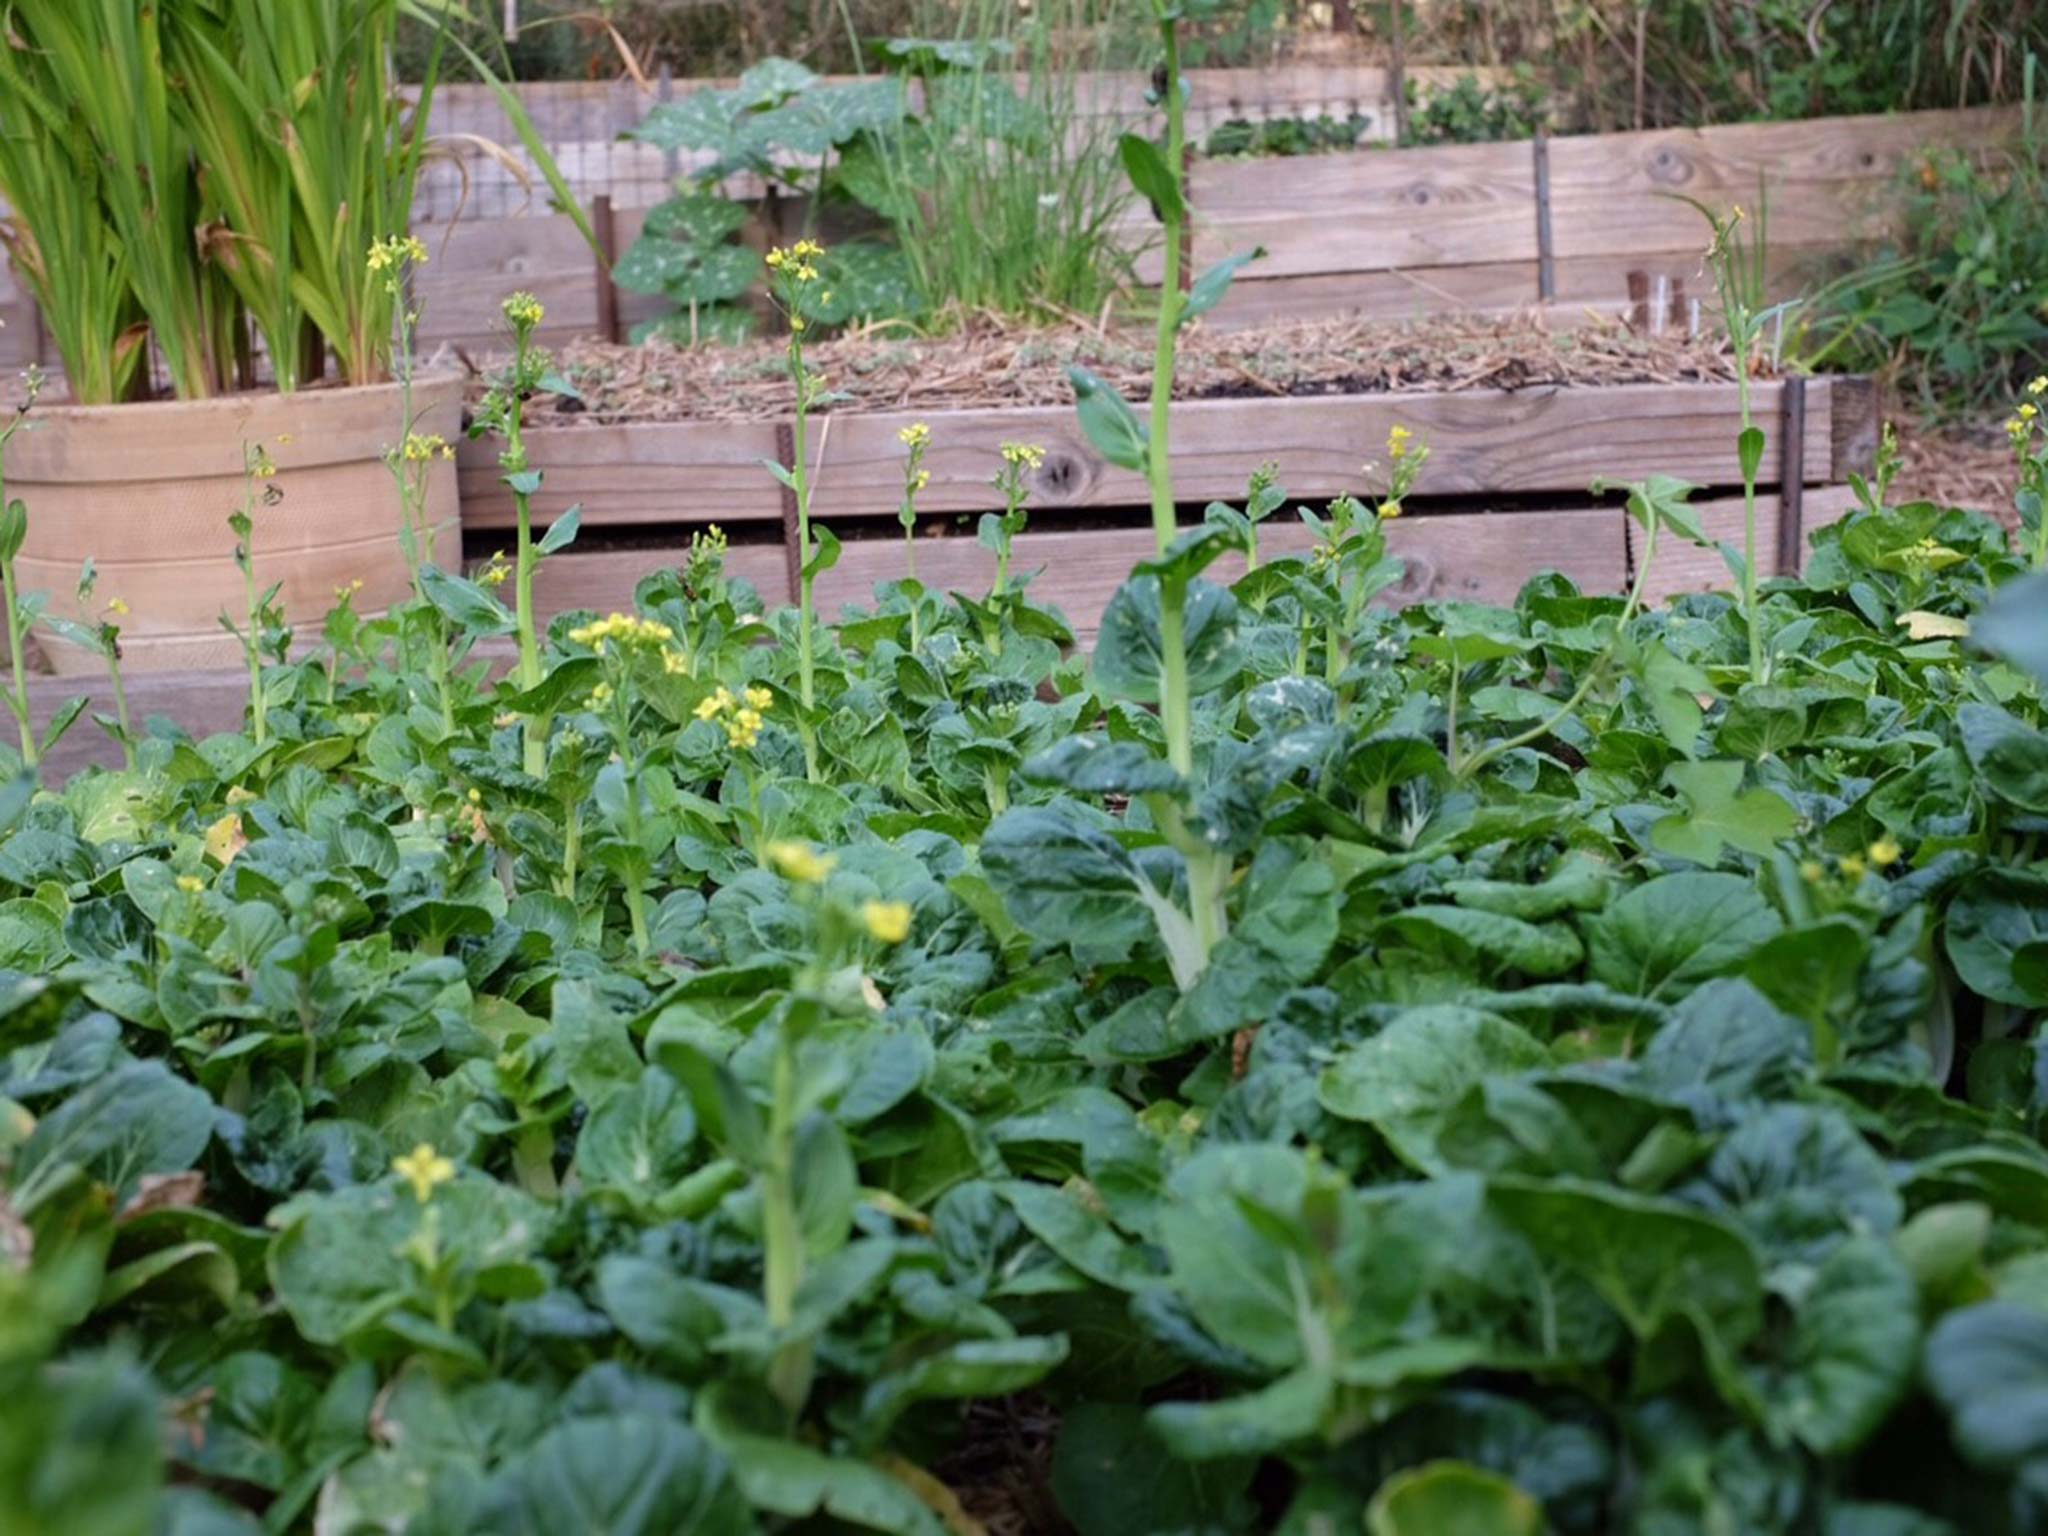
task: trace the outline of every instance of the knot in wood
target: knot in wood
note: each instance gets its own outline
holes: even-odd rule
[[[1440,573],[1434,560],[1427,554],[1413,553],[1402,556],[1406,568],[1402,579],[1390,589],[1389,595],[1398,603],[1408,603],[1425,599],[1437,594],[1440,589]]]
[[[1061,447],[1053,447],[1047,451],[1044,461],[1033,477],[1033,486],[1038,500],[1050,502],[1069,502],[1079,498],[1084,493],[1089,477],[1088,465],[1082,458]]]
[[[1403,195],[1404,201],[1415,206],[1425,206],[1433,202],[1435,198],[1434,190],[1426,183],[1418,182],[1408,187]]]
[[[1652,180],[1666,186],[1681,185],[1693,179],[1697,170],[1690,158],[1673,146],[1659,146],[1650,156],[1648,171]]]

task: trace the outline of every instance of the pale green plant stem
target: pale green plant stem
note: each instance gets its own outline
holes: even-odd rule
[[[572,794],[564,798],[564,860],[558,889],[564,898],[573,902],[575,898],[581,842],[581,812],[579,799]]]
[[[1182,205],[1185,128],[1176,17],[1163,15],[1158,26],[1163,52],[1167,126],[1166,163],[1176,194],[1176,204],[1162,208],[1164,248],[1149,414],[1147,468],[1156,544],[1163,554],[1177,534],[1170,457],[1170,410],[1181,305],[1181,246],[1185,215]],[[1193,776],[1192,690],[1186,651],[1185,621],[1186,577],[1168,574],[1160,578],[1161,677],[1160,708],[1169,764],[1186,779]],[[1229,861],[1188,832],[1179,808],[1161,801],[1155,808],[1163,830],[1184,859],[1188,872],[1190,912],[1203,963],[1227,931],[1224,897],[1230,881]]]
[[[773,1067],[768,1159],[762,1174],[762,1231],[764,1255],[764,1304],[770,1333],[782,1333],[794,1324],[796,1299],[805,1274],[804,1239],[796,1208],[794,1173],[797,1112],[795,1042],[788,1037],[790,1019],[785,1015],[783,1036],[778,1042]],[[808,1398],[812,1372],[812,1349],[808,1342],[791,1341],[778,1348],[769,1366],[769,1388],[793,1418]]]
[[[531,532],[531,494],[514,488],[516,521],[515,614],[519,656],[518,677],[522,692],[537,688],[542,680],[533,601],[533,583],[537,556]],[[523,402],[514,388],[507,405],[507,446],[503,463],[511,474],[521,474],[529,467],[523,440]],[[524,730],[524,771],[538,778],[545,773],[546,745],[551,719],[545,715],[528,715]],[[515,332],[516,356],[512,371],[514,380],[524,377],[528,338],[523,328]]]
[[[129,707],[118,652],[118,641],[110,641],[106,647],[106,658],[111,688],[115,701],[124,765],[129,770],[135,769],[136,761],[133,745]]]
[[[11,556],[0,562],[0,584],[4,584],[11,676],[10,707],[18,722],[24,764],[33,771],[38,765],[39,755],[29,713],[23,656],[26,627],[22,620],[14,561]]]
[[[1452,655],[1449,660],[1449,673],[1447,693],[1446,730],[1446,760],[1449,771],[1456,777],[1459,770],[1458,698],[1461,668],[1456,656],[1454,644]]]
[[[254,743],[259,749],[266,745],[268,737],[267,716],[263,698],[261,644],[261,607],[256,586],[253,563],[253,529],[247,541],[249,546],[243,568],[247,623],[244,646],[250,685],[250,708]]]
[[[630,735],[630,704],[627,680],[622,670],[613,697],[614,709],[613,728],[624,781],[624,820],[627,837],[637,850],[642,848],[643,827],[639,803],[639,779],[637,758]],[[625,878],[624,883],[635,953],[644,958],[651,947],[645,909],[645,895],[639,875],[636,871]]]
[[[1749,671],[1752,681],[1764,682],[1764,666],[1761,619],[1758,594],[1757,504],[1757,473],[1745,464],[1743,478],[1745,541],[1743,604],[1747,630]],[[1749,362],[1750,342],[1750,318],[1745,308],[1743,312],[1743,330],[1738,357],[1738,396],[1742,434],[1746,435],[1753,427]],[[1796,474],[1803,472],[1800,466],[1786,465],[1783,473]],[[1654,540],[1654,519],[1650,535]]]
[[[788,353],[796,392],[793,432],[793,464],[790,468],[798,514],[799,614],[799,695],[803,713],[797,723],[805,758],[807,778],[814,783],[820,780],[816,738],[810,717],[815,705],[814,609],[810,507],[809,459],[807,441],[809,383],[803,360],[801,334],[792,330]]]

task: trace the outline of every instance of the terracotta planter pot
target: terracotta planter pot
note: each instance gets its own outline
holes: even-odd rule
[[[224,612],[241,622],[247,602],[227,519],[243,500],[243,444],[263,442],[277,464],[275,504],[254,510],[253,562],[259,591],[281,582],[278,600],[301,639],[314,639],[338,589],[360,579],[357,610],[372,615],[403,599],[409,591],[397,491],[382,455],[401,435],[399,386],[389,384],[183,402],[38,408],[8,450],[7,492],[27,505],[29,529],[16,566],[24,590],[50,593],[50,612],[91,620],[115,597],[130,606],[121,623],[124,666],[133,671],[234,666],[241,661],[240,643],[219,624]],[[460,375],[450,372],[419,378],[413,391],[418,431],[458,439],[462,384]],[[427,507],[435,559],[446,566],[459,555],[456,465],[433,463]],[[98,672],[99,656],[39,634],[39,648],[60,675]],[[73,593],[87,557],[100,571],[92,612],[82,611]]]

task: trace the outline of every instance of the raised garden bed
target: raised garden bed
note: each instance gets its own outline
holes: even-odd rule
[[[1311,503],[1371,488],[1366,470],[1397,423],[1429,438],[1433,457],[1391,540],[1411,572],[1393,597],[1507,599],[1535,569],[1558,567],[1590,590],[1617,590],[1631,572],[1625,517],[1617,499],[1591,496],[1592,483],[1674,473],[1707,489],[1708,520],[1740,519],[1740,506],[1712,494],[1738,485],[1739,400],[1729,355],[1703,339],[1640,336],[1613,325],[1555,334],[1529,318],[1374,328],[1355,322],[1193,336],[1184,351],[1174,415],[1176,493],[1191,517],[1205,501],[1242,498],[1248,466],[1271,460],[1292,496]],[[1077,362],[1134,391],[1145,367],[1135,340],[1080,330],[1016,338],[989,334],[935,343],[848,341],[812,348],[812,364],[849,395],[812,434],[814,511],[846,544],[840,563],[818,583],[827,610],[868,599],[874,583],[900,575],[901,428],[921,420],[932,427],[931,483],[920,497],[919,575],[931,583],[974,589],[993,575],[993,556],[972,539],[972,515],[997,505],[990,483],[1001,442],[1026,441],[1046,449],[1017,556],[1021,568],[1046,567],[1035,590],[1089,634],[1117,581],[1149,546],[1141,478],[1103,463],[1078,428],[1064,367]],[[791,462],[790,395],[776,346],[710,351],[575,345],[562,357],[585,398],[539,409],[526,447],[547,478],[539,518],[582,504],[584,536],[541,570],[539,599],[550,611],[623,606],[640,576],[673,561],[691,526],[716,521],[733,537],[735,558],[772,603],[792,592],[791,505],[762,461]],[[1876,434],[1875,393],[1861,379],[1756,380],[1752,405],[1766,432],[1762,539],[1777,569],[1791,569],[1811,523],[1840,512],[1844,498],[1827,493],[1867,456]],[[473,556],[502,544],[514,513],[491,451],[469,447],[460,461],[465,526]],[[1659,567],[1665,591],[1726,579],[1713,568]],[[1269,525],[1268,546],[1286,550],[1298,524],[1284,515]]]

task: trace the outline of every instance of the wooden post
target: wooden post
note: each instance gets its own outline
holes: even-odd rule
[[[606,340],[615,343],[620,340],[618,313],[618,292],[613,276],[613,268],[617,261],[616,232],[611,196],[602,192],[592,199],[591,220],[597,240],[596,273],[596,329]]]
[[[1556,286],[1547,131],[1539,126],[1532,141],[1532,158],[1537,227],[1538,263],[1538,298],[1547,303],[1556,297]]]
[[[1405,0],[1388,0],[1390,20],[1391,84],[1394,106],[1395,143],[1398,147],[1406,142],[1408,135],[1408,111],[1405,66]]]
[[[1803,549],[1803,497],[1806,424],[1805,377],[1788,375],[1781,384],[1780,504],[1777,545],[1777,575],[1798,575]]]
[[[1639,333],[1649,332],[1651,319],[1650,292],[1650,282],[1647,272],[1638,269],[1629,271],[1626,275],[1626,281],[1629,309],[1627,322],[1630,328]]]

